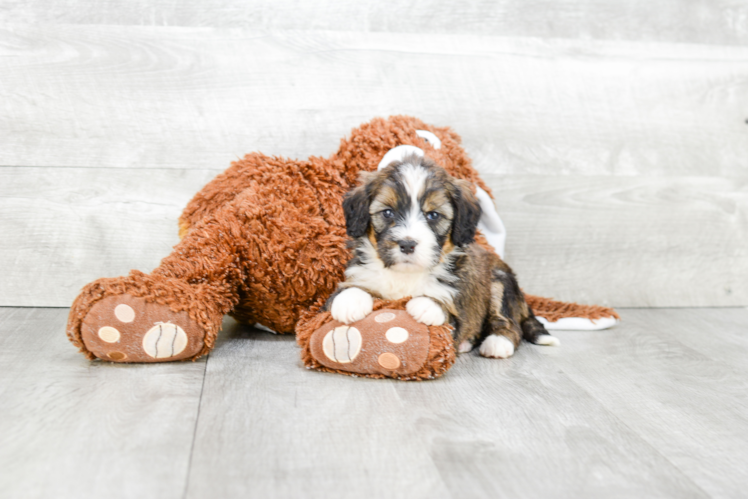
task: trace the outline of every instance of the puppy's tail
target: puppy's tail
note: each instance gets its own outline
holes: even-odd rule
[[[530,313],[529,317],[522,321],[521,326],[524,339],[534,344],[539,345],[557,346],[561,344],[558,338],[551,335],[537,318],[531,313]]]

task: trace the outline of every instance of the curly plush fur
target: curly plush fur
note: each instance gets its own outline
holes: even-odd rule
[[[341,204],[345,193],[355,185],[361,172],[375,170],[386,151],[402,144],[416,144],[453,176],[470,181],[490,193],[462,147],[460,137],[448,128],[431,126],[413,117],[394,116],[387,119],[377,118],[353,130],[350,136],[341,141],[339,149],[328,158],[312,157],[306,160],[292,160],[252,153],[237,161],[202,189],[187,206],[179,220],[181,241],[150,275],[133,270],[128,277],[99,279],[85,287],[71,307],[67,331],[68,338],[88,357],[122,361],[167,361],[186,358],[150,359],[146,356],[123,359],[103,351],[92,351],[86,339],[106,325],[89,314],[95,305],[106,298],[128,295],[141,298],[151,305],[148,314],[160,311],[166,323],[176,311],[187,311],[195,329],[202,330],[202,338],[189,340],[202,346],[192,360],[211,351],[223,315],[230,314],[245,324],[259,323],[281,333],[293,333],[301,314],[331,294],[342,279],[350,253],[346,246],[345,220]],[[127,322],[116,326],[121,332],[120,342],[143,343],[144,332],[130,331]],[[442,142],[438,151],[417,135],[416,130],[432,131]],[[610,316],[610,310],[585,310],[585,317]],[[541,316],[545,310],[534,305],[529,295],[528,300]],[[563,315],[578,315],[573,307]],[[487,244],[479,235],[477,241]]]

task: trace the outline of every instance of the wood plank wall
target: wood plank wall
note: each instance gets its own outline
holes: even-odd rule
[[[727,0],[682,2],[506,1],[457,4],[443,0],[394,2],[204,1],[30,1],[0,4],[0,270],[0,306],[68,306],[81,286],[94,278],[153,268],[176,241],[176,218],[192,194],[233,159],[253,150],[292,157],[330,154],[349,129],[377,115],[414,114],[433,124],[450,125],[462,136],[468,152],[497,195],[497,204],[509,231],[507,255],[527,292],[569,300],[624,306],[747,306],[748,300],[748,4]]]

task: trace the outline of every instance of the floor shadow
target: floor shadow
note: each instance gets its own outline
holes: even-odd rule
[[[295,343],[295,336],[292,334],[275,334],[246,325],[241,324],[229,316],[225,316],[222,325],[222,329],[219,333],[216,343],[216,348],[220,347],[220,345],[227,341],[244,340],[248,340],[264,342],[286,342]]]

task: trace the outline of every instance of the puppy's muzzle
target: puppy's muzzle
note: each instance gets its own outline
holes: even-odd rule
[[[396,242],[399,246],[402,253],[407,254],[405,255],[414,253],[417,242],[410,239],[400,240]]]

